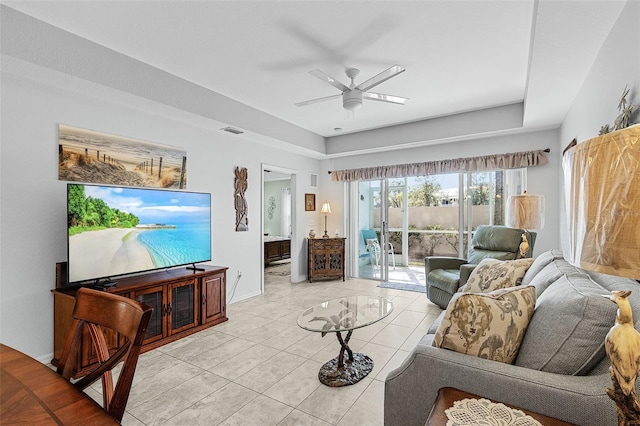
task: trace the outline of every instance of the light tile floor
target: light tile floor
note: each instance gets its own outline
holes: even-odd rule
[[[408,266],[404,266],[399,264],[395,268],[389,265],[388,272],[388,281],[397,283],[417,285],[425,286],[425,271],[424,264],[420,265],[412,264]],[[380,279],[381,275],[381,267],[374,264],[365,264],[359,266],[359,277],[367,279]]]
[[[126,412],[122,424],[127,425],[281,425],[383,425],[384,379],[391,370],[399,366],[441,311],[421,293],[378,288],[378,282],[359,279],[290,284],[290,276],[265,275],[265,294],[227,306],[228,321],[144,354],[140,358]],[[321,365],[337,355],[340,347],[333,333],[322,338],[320,334],[306,331],[297,326],[296,319],[306,307],[337,297],[357,294],[382,295],[394,303],[394,311],[382,321],[354,332],[350,345],[353,350],[367,354],[375,361],[374,369],[364,380],[352,386],[333,388],[322,385],[316,376]],[[89,391],[100,401],[96,388]]]

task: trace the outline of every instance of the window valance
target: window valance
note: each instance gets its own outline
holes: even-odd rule
[[[482,156],[415,163],[373,167],[332,171],[332,181],[345,181],[370,180],[416,176],[421,176],[452,173],[512,169],[543,165],[548,163],[545,153],[551,151],[547,149],[521,152],[498,154]]]

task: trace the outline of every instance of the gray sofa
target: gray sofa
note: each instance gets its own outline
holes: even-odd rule
[[[552,250],[538,256],[524,277],[522,284],[535,286],[537,298],[536,307],[513,365],[475,357],[432,346],[433,337],[441,319],[442,314],[403,363],[388,375],[385,382],[384,421],[387,426],[408,426],[425,424],[439,388],[452,387],[579,425],[617,425],[615,406],[606,394],[605,388],[612,385],[608,371],[609,361],[604,351],[604,339],[610,327],[614,325],[617,305],[600,296],[614,290],[633,290],[630,297],[636,328],[640,330],[640,283],[634,280],[587,272],[571,265],[564,260],[560,251]]]

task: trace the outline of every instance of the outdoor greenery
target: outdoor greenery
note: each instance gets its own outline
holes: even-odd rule
[[[457,191],[443,191],[442,183],[453,179],[444,180],[436,176],[422,176],[406,181],[402,179],[390,179],[388,183],[389,193],[389,209],[395,209],[448,206],[456,205],[460,202],[465,202],[465,194],[458,195]],[[447,227],[440,225],[419,225],[419,230],[416,225],[408,224],[408,252],[409,261],[422,261],[425,256],[442,255],[457,255],[460,242],[460,234],[457,227]],[[490,211],[493,216],[491,220],[493,224],[504,224],[504,207],[503,203],[504,185],[504,171],[498,171],[487,173],[471,173],[468,197],[472,206],[488,206],[492,204]],[[399,254],[403,251],[402,238],[402,231],[390,231],[388,240],[393,244],[395,253]],[[380,191],[371,191],[373,208],[381,207]],[[463,253],[467,250],[467,237],[463,241]],[[438,211],[429,209],[432,215],[435,215],[437,221]],[[403,192],[405,181],[407,185],[406,200]],[[450,210],[443,210],[443,214],[450,214]],[[421,210],[416,209],[416,215]]]
[[[487,175],[484,173],[476,173],[472,175],[471,193],[472,205],[488,205],[490,196],[489,189],[489,184],[487,181]]]
[[[409,207],[434,206],[438,205],[438,201],[437,193],[442,190],[441,185],[431,176],[427,177],[422,177],[418,178],[418,185],[411,188],[408,193]]]
[[[408,207],[438,206],[442,204],[441,193],[442,189],[441,185],[434,176],[425,176],[416,178],[416,185],[412,186],[408,188]],[[471,190],[471,195],[472,205],[488,205],[490,200],[490,191],[487,173],[472,173]],[[403,181],[392,181],[389,186],[389,208],[400,208],[404,205],[402,190],[397,188],[402,188]]]
[[[70,185],[68,199],[69,207],[69,235],[73,235],[88,230],[94,230],[108,228],[130,228],[134,227],[140,222],[137,216],[109,207],[103,200],[85,196],[84,186],[80,185]]]

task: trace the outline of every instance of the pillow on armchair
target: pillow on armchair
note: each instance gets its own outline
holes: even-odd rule
[[[504,288],[512,287],[520,285],[526,272],[535,260],[531,258],[524,258],[516,260],[501,260],[486,258],[481,261],[472,271],[466,284],[463,291],[477,293],[485,293]]]
[[[377,239],[367,239],[366,242],[366,249],[369,251],[374,251],[372,252],[380,251],[380,247],[379,243]]]

